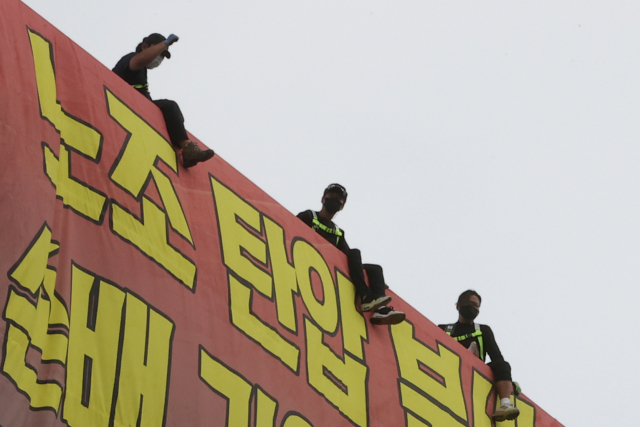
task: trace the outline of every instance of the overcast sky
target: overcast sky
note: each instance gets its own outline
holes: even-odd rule
[[[566,426],[637,426],[640,340],[636,329],[640,298],[640,164],[639,1],[459,1],[157,0],[23,0],[36,11],[110,69],[148,33],[177,34],[181,40],[171,47],[172,58],[149,73],[151,96],[179,101],[189,131],[294,214],[319,205],[323,190],[331,181],[343,184],[350,194],[345,209],[336,218],[351,246],[362,249],[364,261],[383,265],[389,287],[436,324],[456,321],[455,300],[461,291],[474,287],[484,298],[478,322],[489,324],[526,395]]]

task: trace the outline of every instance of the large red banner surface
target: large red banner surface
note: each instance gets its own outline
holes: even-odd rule
[[[366,315],[357,311],[345,257],[219,157],[186,171],[170,145],[160,110],[18,0],[0,2],[0,30],[3,47],[0,56],[0,138],[4,148],[0,173],[0,271],[7,274],[1,284],[0,426],[4,427],[91,426],[361,426],[459,426],[488,427],[495,403],[490,369],[396,296],[394,305],[407,313],[407,321],[395,326],[371,326]],[[521,410],[518,427],[561,426],[522,394],[515,403]]]

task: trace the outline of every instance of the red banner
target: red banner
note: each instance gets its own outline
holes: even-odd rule
[[[218,157],[185,171],[169,141],[162,116],[155,106],[18,0],[0,2],[0,30],[3,42],[0,65],[3,101],[0,105],[0,138],[5,148],[0,175],[0,270],[7,275],[0,288],[2,354],[0,361],[0,423],[1,427],[98,426],[275,426],[284,427],[365,426],[492,426],[490,416],[496,403],[488,368],[397,296],[393,305],[407,313],[407,321],[395,326],[372,326],[354,304],[355,296],[344,255]],[[518,427],[561,426],[522,394],[515,401],[521,411]]]

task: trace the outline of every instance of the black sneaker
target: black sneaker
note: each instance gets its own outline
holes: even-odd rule
[[[202,162],[208,160],[214,156],[214,151],[210,149],[204,150],[200,149],[193,141],[189,141],[182,150],[183,167],[188,168],[196,165],[197,163]]]
[[[393,307],[388,306],[384,306],[379,308],[372,316],[370,320],[372,324],[378,325],[387,324],[397,324],[405,320],[405,313],[393,310]]]

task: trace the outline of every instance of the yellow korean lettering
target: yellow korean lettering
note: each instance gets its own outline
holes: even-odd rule
[[[141,219],[137,218],[113,200],[112,207],[112,230],[149,256],[187,287],[192,290],[195,284],[196,270],[195,264],[179,251],[170,245],[167,230],[167,221],[171,228],[193,244],[193,240],[185,216],[171,180],[155,166],[159,158],[177,173],[177,164],[176,155],[170,144],[154,129],[122,102],[111,91],[105,90],[110,116],[130,134],[110,175],[112,180],[138,200],[142,199]],[[164,207],[164,211],[142,194],[150,178],[153,178]]]
[[[256,390],[256,426],[265,427],[275,427],[275,423],[277,408],[277,401],[274,399],[258,386],[255,386]]]
[[[110,175],[111,179],[137,199],[139,199],[151,175],[154,179],[172,228],[191,243],[194,243],[185,216],[171,180],[159,169],[155,166],[158,158],[177,173],[177,161],[175,152],[167,140],[119,99],[110,91],[106,89],[106,97],[110,116],[130,134],[121,152],[118,160]]]
[[[162,210],[149,200],[145,195],[142,200],[143,223],[122,208],[115,201],[112,205],[112,223],[113,231],[127,241],[133,244],[150,257],[188,288],[192,289],[195,283],[196,265],[168,243],[166,218]]]
[[[57,273],[52,267],[47,267],[43,283],[43,287],[50,300],[49,317],[48,321],[49,325],[61,326],[68,329],[69,325],[69,318],[67,310],[61,297],[55,292],[55,285],[57,277]]]
[[[308,319],[305,319],[305,330],[308,379],[310,385],[322,395],[331,403],[345,416],[355,424],[359,426],[368,426],[366,378],[368,367],[346,353],[342,358],[333,353],[331,349],[323,343],[323,332]]]
[[[415,338],[413,326],[410,322],[406,321],[391,327],[394,349],[402,379],[421,392],[419,393],[406,385],[401,388],[401,393],[408,393],[408,396],[402,395],[403,404],[408,410],[418,413],[426,406],[430,405],[428,397],[440,403],[427,413],[431,415],[424,419],[429,422],[447,419],[450,414],[462,421],[467,421],[467,414],[460,375],[460,356],[438,343],[437,351],[433,350]],[[420,368],[421,364],[436,375],[430,375]],[[441,405],[447,410],[440,409]]]
[[[57,194],[65,204],[83,216],[95,222],[100,222],[106,205],[106,197],[88,186],[71,177],[70,152],[66,149],[65,145],[73,148],[83,155],[93,160],[97,160],[99,155],[102,142],[102,137],[99,132],[78,119],[71,116],[63,109],[57,98],[56,80],[52,54],[53,50],[51,44],[41,36],[33,31],[28,30],[34,62],[40,108],[42,117],[49,121],[60,134],[61,141],[66,145],[60,144],[60,154],[58,160],[49,147],[43,145],[45,160],[45,172],[57,189]]]
[[[517,427],[534,427],[536,418],[535,413],[535,407],[528,402],[524,400],[517,397],[514,398],[512,397],[513,404],[518,407],[520,411],[520,415],[517,419]]]
[[[59,384],[51,382],[42,383],[38,382],[38,377],[37,373],[34,369],[27,366],[26,361],[26,357],[29,346],[29,338],[24,332],[13,325],[9,324],[5,341],[5,358],[3,362],[3,372],[11,378],[15,383],[18,389],[22,390],[29,398],[31,407],[39,409],[50,409],[57,413],[59,408],[62,394],[62,388]]]
[[[200,378],[213,389],[213,391],[223,396],[228,400],[227,417],[226,427],[246,427],[250,425],[250,402],[253,385],[239,374],[234,372],[201,348],[200,351]]]
[[[338,312],[336,291],[331,273],[322,255],[311,245],[307,242],[302,240],[297,240],[294,245],[292,250],[299,290],[304,303],[313,319],[326,333],[333,334],[337,330],[338,322]],[[322,286],[322,301],[318,300],[313,291],[312,284],[312,279],[315,273],[319,279]]]
[[[294,372],[297,373],[299,368],[299,349],[293,344],[284,339],[275,329],[266,324],[252,313],[251,306],[251,289],[244,285],[231,274],[228,275],[232,323],[251,338],[257,342],[268,352],[273,355]]]
[[[66,149],[64,145],[60,145],[60,154],[58,159],[48,146],[44,145],[43,149],[45,152],[45,172],[56,189],[57,196],[62,200],[64,205],[70,207],[81,215],[90,219],[96,222],[100,222],[105,207],[106,197],[71,177],[70,172],[71,152]]]
[[[297,332],[297,323],[294,296],[298,291],[295,268],[288,262],[284,230],[280,226],[267,217],[264,217],[264,223],[268,246],[269,257],[271,265],[275,290],[276,303],[278,319],[281,324],[293,332]]]
[[[125,303],[125,320],[120,369],[120,378],[117,397],[115,417],[116,425],[138,425],[142,427],[163,426],[166,402],[170,361],[170,350],[174,326],[172,322],[151,308],[131,293],[127,293]]]
[[[35,302],[11,289],[9,295],[5,309],[5,318],[21,328],[27,334],[29,345],[39,349],[41,353],[41,357],[43,361],[66,363],[67,338],[61,330],[49,332],[49,326],[68,327],[68,319],[66,310],[59,296],[55,292],[55,286],[56,274],[55,270],[48,266],[48,258],[58,250],[58,244],[51,241],[51,231],[45,223],[17,264],[13,266],[9,273],[9,277],[22,289],[26,290],[35,298]]]
[[[492,427],[492,422],[490,416],[487,411],[488,400],[493,390],[493,385],[491,381],[474,369],[473,374],[473,383],[472,396],[473,414],[474,422],[473,427]]]
[[[30,299],[11,288],[3,315],[9,323],[5,345],[5,360],[3,364],[3,372],[29,397],[31,407],[39,409],[49,408],[57,413],[62,395],[62,387],[55,382],[39,380],[37,370],[27,365],[26,358],[29,347],[40,349],[42,361],[66,363],[68,338],[60,331],[49,333],[49,325],[67,326],[68,322],[65,309],[55,292],[55,271],[47,266],[49,257],[58,250],[58,245],[51,241],[51,231],[45,223],[27,250],[16,265],[9,271],[9,277],[17,284],[19,289],[27,290],[36,300],[35,304]]]
[[[294,414],[288,414],[283,422],[282,427],[313,427],[313,425],[307,420],[298,415]]]
[[[95,277],[77,266],[72,264],[71,307],[68,359],[66,377],[66,391],[63,415],[70,426],[90,426],[99,427],[108,426],[109,422],[116,379],[116,370],[122,313],[125,295],[120,289]]]
[[[24,255],[21,260],[9,273],[9,277],[22,288],[26,289],[34,296],[36,296],[45,277],[49,255],[60,247],[51,241],[51,231],[47,224],[45,223]]]
[[[48,333],[50,308],[50,302],[40,294],[36,307],[25,297],[11,290],[9,296],[5,312],[6,319],[14,322],[25,330],[29,335],[31,345],[41,350],[41,359],[44,361],[57,361],[61,363],[65,363],[66,359],[68,340],[66,336],[60,332]]]
[[[252,258],[266,266],[267,260],[266,243],[255,234],[261,234],[261,216],[259,211],[246,202],[212,176],[211,181],[218,220],[224,264],[241,278],[245,280],[266,297],[271,298],[273,293],[271,276],[263,269],[257,266],[251,259]],[[240,221],[247,226],[242,225]]]
[[[34,61],[40,106],[42,116],[51,122],[60,133],[61,139],[67,144],[92,159],[96,159],[99,154],[102,136],[96,130],[67,114],[62,108],[57,98],[56,80],[52,54],[53,50],[51,44],[41,36],[30,29],[29,34]]]
[[[157,168],[153,168],[152,172],[160,197],[161,195],[162,202],[168,215],[171,227],[193,245],[193,241],[187,221],[181,205],[172,183],[170,179]]]
[[[339,293],[340,309],[342,324],[343,346],[345,350],[349,352],[361,360],[364,360],[363,344],[363,340],[367,341],[367,330],[364,317],[357,311],[353,302],[356,296],[355,292],[355,288],[351,281],[341,271],[336,272]]]
[[[422,421],[418,418],[410,413],[406,413],[406,427],[431,427],[426,423]]]
[[[492,421],[490,415],[487,411],[489,400],[492,395],[496,396],[494,410],[500,405],[500,401],[493,388],[493,384],[490,379],[486,377],[474,369],[473,374],[473,380],[472,399],[474,419],[473,427],[492,427]],[[515,421],[504,421],[500,423],[500,427],[534,427],[535,423],[535,408],[527,402],[511,395],[511,402],[520,409],[520,414],[517,420],[517,425]]]
[[[400,394],[402,406],[413,413],[419,418],[413,420],[412,426],[447,427],[452,427],[457,426],[466,427],[466,423],[441,408],[421,393],[408,385],[403,380],[400,384]],[[425,421],[424,425],[421,420]]]

